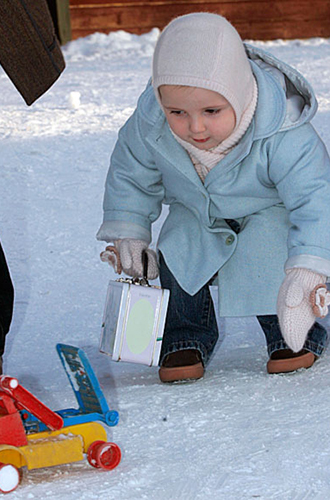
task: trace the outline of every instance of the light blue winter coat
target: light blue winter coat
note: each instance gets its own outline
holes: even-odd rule
[[[110,241],[121,238],[151,239],[151,225],[160,215],[162,203],[169,204],[169,213],[159,234],[158,247],[179,284],[190,294],[194,294],[218,272],[220,316],[237,316],[275,314],[277,293],[284,276],[284,267],[305,267],[325,275],[330,276],[330,161],[324,145],[310,123],[317,109],[317,104],[311,87],[297,71],[267,53],[247,45],[246,48],[258,86],[258,102],[254,118],[247,132],[237,146],[208,173],[203,186],[187,153],[176,141],[170,131],[166,119],[155,98],[150,83],[140,98],[136,111],[120,131],[118,141],[114,150],[107,179],[104,203],[104,221],[97,236],[101,240]],[[230,229],[224,219],[236,219],[242,226],[238,235]]]

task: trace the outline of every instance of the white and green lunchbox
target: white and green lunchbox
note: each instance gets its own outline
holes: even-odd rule
[[[108,287],[103,319],[100,347],[100,351],[111,356],[112,360],[139,363],[151,366],[158,366],[169,298],[169,291],[156,286],[150,286],[146,278],[138,279],[125,279],[121,278],[115,281],[110,280]]]

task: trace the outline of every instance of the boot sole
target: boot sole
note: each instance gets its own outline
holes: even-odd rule
[[[170,382],[190,380],[196,380],[202,378],[204,374],[204,368],[202,362],[192,365],[185,366],[171,367],[172,368],[161,367],[159,370],[159,377],[162,382]]]
[[[317,357],[313,353],[309,352],[298,357],[293,358],[279,359],[274,360],[270,359],[267,364],[267,372],[270,374],[286,373],[295,371],[302,368],[310,368],[314,363]]]

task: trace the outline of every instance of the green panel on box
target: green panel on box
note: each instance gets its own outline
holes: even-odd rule
[[[134,354],[141,354],[148,346],[152,337],[154,321],[154,310],[148,300],[144,299],[139,299],[133,306],[130,312],[126,329],[126,340],[129,350]]]

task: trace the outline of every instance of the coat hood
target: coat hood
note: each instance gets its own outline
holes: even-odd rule
[[[300,73],[292,67],[267,52],[255,47],[245,44],[245,47],[253,69],[258,85],[258,102],[255,117],[255,129],[254,138],[257,139],[267,137],[277,132],[285,131],[294,128],[310,121],[317,111],[317,102],[312,87]]]

